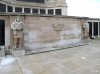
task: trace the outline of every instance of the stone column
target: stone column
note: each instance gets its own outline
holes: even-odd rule
[[[46,10],[46,14],[48,14],[48,9],[46,7],[45,12]]]
[[[15,6],[13,6],[13,11],[15,14]]]
[[[24,13],[24,6],[22,9],[22,13]]]
[[[52,9],[54,10],[54,15],[56,15],[55,10],[56,9]]]
[[[6,13],[8,13],[8,5],[6,5]]]
[[[29,10],[31,10],[31,14],[33,14],[32,8]]]
[[[38,9],[38,14],[40,14],[40,9]]]
[[[94,35],[94,25],[92,21],[92,38]]]

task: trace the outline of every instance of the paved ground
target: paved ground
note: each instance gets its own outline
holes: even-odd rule
[[[96,40],[98,41],[92,41],[92,42],[88,44],[90,45],[83,46],[72,48],[60,50],[49,52],[37,54],[30,55],[26,56],[16,57],[16,58],[11,56],[7,56],[7,57],[2,59],[1,62],[0,70],[0,74],[100,74],[100,41]]]

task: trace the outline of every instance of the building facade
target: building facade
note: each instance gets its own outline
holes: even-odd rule
[[[67,7],[66,0],[0,0],[0,13],[20,13],[35,14],[40,14],[55,15],[67,15]]]
[[[87,20],[89,24],[89,36],[94,37],[92,38],[100,37],[100,19],[98,18],[90,18]]]

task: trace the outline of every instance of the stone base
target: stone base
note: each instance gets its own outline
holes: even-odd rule
[[[5,50],[0,50],[0,57],[5,57]]]
[[[25,55],[25,48],[14,48],[16,49],[12,49],[12,54],[14,57],[23,56]]]
[[[34,49],[30,50],[26,50],[26,54],[29,54],[27,55],[32,54],[41,53],[46,52],[58,50],[66,49],[76,47],[86,45],[89,43],[84,43],[80,42],[78,43],[66,45],[61,45],[55,46],[51,48],[44,48],[46,47],[42,48]]]

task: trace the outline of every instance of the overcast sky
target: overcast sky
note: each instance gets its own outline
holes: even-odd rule
[[[75,16],[83,16],[96,18],[100,18],[100,0],[66,0],[68,7],[68,15]]]

